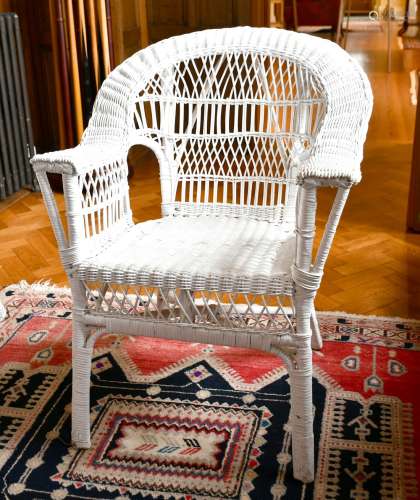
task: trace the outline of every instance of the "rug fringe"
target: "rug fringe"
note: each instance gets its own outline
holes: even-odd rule
[[[392,316],[370,315],[360,314],[354,313],[350,313],[343,311],[318,311],[317,309],[317,314],[324,316],[343,316],[347,317],[360,319],[369,318],[380,320],[389,320],[407,322],[420,323],[419,319],[408,318],[404,318],[399,316]]]
[[[15,288],[19,291],[26,294],[47,293],[58,293],[71,295],[71,291],[69,287],[61,287],[51,282],[51,280],[40,280],[29,284],[26,280],[21,280],[19,283],[10,285],[2,289],[0,293],[4,293],[7,289]]]

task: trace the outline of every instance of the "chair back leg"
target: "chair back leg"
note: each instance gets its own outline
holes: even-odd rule
[[[72,347],[72,441],[75,446],[79,448],[90,448],[90,386],[91,374],[92,346],[87,344],[90,329],[85,324],[79,317],[80,312],[85,308],[85,293],[83,285],[80,281],[71,280],[71,284],[73,299],[73,324]]]

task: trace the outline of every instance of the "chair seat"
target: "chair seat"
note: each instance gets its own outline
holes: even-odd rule
[[[180,288],[194,290],[211,290],[262,293],[292,293],[291,271],[295,250],[295,237],[294,226],[240,218],[218,216],[202,215],[185,217],[168,217],[137,224],[121,235],[99,254],[83,261],[75,269],[75,275],[86,281],[94,281],[171,288]]]

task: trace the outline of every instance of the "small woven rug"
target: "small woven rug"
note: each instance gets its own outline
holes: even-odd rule
[[[341,313],[319,313],[320,327],[326,341],[322,353],[314,353],[314,423],[316,450],[316,478],[314,484],[304,485],[292,477],[288,376],[278,357],[253,350],[153,339],[106,335],[97,343],[92,368],[92,447],[88,450],[77,450],[70,446],[71,352],[71,299],[68,290],[20,284],[8,287],[0,293],[0,299],[7,308],[8,316],[0,325],[0,498],[11,499],[255,499],[395,499],[418,498],[416,482],[419,473],[420,433],[420,401],[418,389],[420,374],[420,321],[358,316]]]

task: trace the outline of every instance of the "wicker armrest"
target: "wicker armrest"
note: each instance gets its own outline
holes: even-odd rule
[[[30,160],[35,172],[46,172],[73,175],[79,175],[99,167],[127,158],[127,151],[114,145],[88,144],[90,145],[79,145],[74,148],[36,155]]]
[[[299,181],[306,186],[322,187],[341,188],[346,189],[351,187],[358,182],[350,177],[338,176],[325,177],[321,176],[311,175],[312,176],[307,176],[302,176]]]
[[[343,158],[338,155],[334,158],[314,155],[307,160],[301,163],[298,169],[298,179],[307,184],[311,183],[317,186],[344,187],[348,187],[361,181],[360,160]]]
[[[70,270],[74,264],[86,256],[93,254],[112,237],[132,225],[132,214],[130,209],[127,176],[127,150],[107,144],[83,144],[71,149],[36,155],[31,161],[36,174],[59,246],[63,264],[66,269]],[[47,173],[55,173],[63,175],[63,187],[66,206],[67,230],[64,230],[54,195],[51,188]]]

